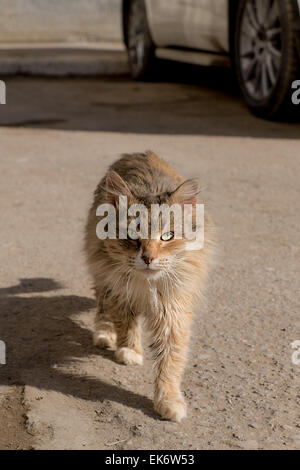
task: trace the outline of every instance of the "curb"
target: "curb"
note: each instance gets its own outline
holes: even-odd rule
[[[34,45],[30,44],[14,45],[0,45],[0,75],[27,74],[49,75],[54,76],[83,75],[98,75],[125,74],[129,71],[125,46],[121,43],[73,44],[50,44]]]

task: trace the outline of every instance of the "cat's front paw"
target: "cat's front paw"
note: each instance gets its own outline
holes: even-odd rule
[[[108,331],[102,330],[104,331],[98,331],[94,333],[93,340],[94,345],[100,348],[105,349],[115,349],[116,345],[116,333],[114,332]]]
[[[122,347],[115,352],[115,356],[118,362],[128,365],[134,365],[132,364],[142,365],[143,363],[143,356],[132,349],[126,347]]]
[[[155,402],[155,410],[165,419],[177,422],[178,424],[184,418],[185,418],[187,414],[186,409],[186,405],[184,401],[181,396],[175,396],[169,398],[165,397],[160,400]]]

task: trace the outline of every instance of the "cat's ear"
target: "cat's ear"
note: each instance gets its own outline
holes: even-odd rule
[[[190,204],[194,205],[197,203],[198,195],[200,191],[199,187],[199,183],[197,179],[189,179],[184,182],[172,193],[171,198],[172,203],[175,203],[183,205],[186,204]]]
[[[105,187],[107,194],[107,198],[109,202],[115,205],[117,204],[119,196],[124,196],[131,197],[132,195],[131,191],[130,190],[125,182],[118,173],[112,170],[107,173]]]

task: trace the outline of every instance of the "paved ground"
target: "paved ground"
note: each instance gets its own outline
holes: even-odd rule
[[[290,343],[300,338],[299,231],[300,123],[284,124],[264,122],[250,116],[230,83],[230,75],[226,70],[213,74],[202,69],[184,68],[181,75],[171,66],[160,83],[144,84],[132,83],[127,77],[96,79],[7,78],[8,104],[0,107],[0,202],[1,206],[0,299],[0,338],[7,343],[7,366],[0,366],[0,448],[71,449],[213,449],[300,448],[300,367],[292,364]],[[180,425],[161,421],[152,410],[152,373],[150,360],[140,369],[115,364],[112,353],[98,351],[92,346],[91,331],[94,303],[81,249],[84,223],[94,187],[109,164],[122,152],[152,149],[167,159],[188,176],[199,175],[207,208],[213,216],[218,229],[218,252],[217,263],[210,280],[206,304],[197,314],[183,388],[189,407],[188,418]]]

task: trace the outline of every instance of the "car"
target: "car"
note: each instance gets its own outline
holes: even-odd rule
[[[245,102],[252,112],[264,118],[275,119],[285,113],[291,104],[292,87],[296,80],[300,78],[300,0],[123,0],[123,31],[132,77],[137,80],[146,80],[150,78],[157,58],[171,59],[205,65],[218,65],[229,61],[235,71],[238,83]]]

